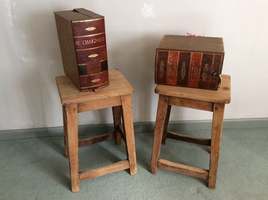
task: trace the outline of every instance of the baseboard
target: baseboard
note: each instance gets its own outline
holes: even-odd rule
[[[47,128],[39,128],[7,130],[0,130],[0,141],[6,140],[15,139],[24,139],[36,137],[62,137],[63,133],[63,127],[49,127]],[[268,118],[256,118],[252,119],[226,119],[224,122],[224,129],[238,129],[261,128],[268,128]],[[189,120],[185,121],[171,121],[168,128],[181,131],[208,130],[211,128],[211,121],[205,120],[198,120],[192,121]],[[86,125],[79,125],[79,133],[82,137],[84,135],[88,135],[91,133],[100,133],[112,131],[112,124],[90,124]],[[135,133],[152,133],[154,128],[154,122],[147,121],[149,122],[136,122],[134,125]]]

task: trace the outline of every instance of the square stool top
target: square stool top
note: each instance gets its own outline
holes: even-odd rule
[[[113,69],[109,70],[109,85],[105,87],[94,90],[96,91],[91,91],[81,92],[72,82],[68,77],[64,76],[60,76],[56,77],[56,82],[58,89],[62,105],[66,104],[75,103],[80,103],[99,100],[106,99],[112,97],[128,95],[133,93],[133,88],[131,85],[120,71],[116,69]]]
[[[221,82],[219,87],[218,90],[209,90],[193,88],[182,87],[163,85],[157,85],[155,89],[155,92],[162,95],[181,98],[196,100],[215,103],[222,103],[226,104],[230,103],[231,97],[231,77],[228,75],[221,75]]]

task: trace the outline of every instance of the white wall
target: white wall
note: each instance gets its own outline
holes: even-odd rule
[[[224,64],[224,73],[232,74],[232,102],[226,109],[225,118],[259,118],[268,117],[268,96],[267,92],[268,72],[267,50],[268,46],[268,28],[267,24],[268,14],[268,0],[227,0],[223,1],[207,0],[198,1],[190,0],[138,0],[132,1],[108,0],[82,0],[78,1],[68,0],[0,0],[0,17],[1,21],[0,42],[1,69],[0,74],[0,129],[30,128],[35,127],[57,126],[62,125],[61,108],[54,80],[55,76],[63,74],[54,18],[53,11],[81,7],[87,8],[102,14],[106,17],[106,25],[109,60],[109,66],[118,67],[135,87],[134,106],[135,121],[151,121],[155,120],[157,96],[153,94],[154,80],[154,53],[161,37],[165,34],[185,34],[189,32],[200,35],[215,36],[220,36],[224,37],[226,54]],[[208,119],[210,114],[198,111],[177,109],[172,114],[172,120],[191,120]],[[82,114],[80,123],[90,123],[111,122],[110,111],[96,112]]]

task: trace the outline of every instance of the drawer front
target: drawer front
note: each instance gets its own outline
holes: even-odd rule
[[[93,49],[84,50],[76,51],[77,59],[77,63],[79,64],[83,64],[89,62],[87,61],[100,60],[107,60],[107,55],[106,46],[101,46],[101,47]]]
[[[93,75],[90,75],[80,76],[80,86],[83,90],[83,88],[88,88],[86,87],[90,88],[99,87],[102,85],[106,84],[108,81],[108,71],[104,71]]]
[[[103,72],[93,75],[89,75],[89,85],[97,85],[108,81],[108,71],[103,71]]]
[[[105,34],[103,33],[99,34],[97,34],[90,36],[75,38],[74,37],[75,48],[78,49],[82,49],[93,48],[106,45],[106,43]]]
[[[73,36],[81,36],[94,34],[99,33],[105,32],[105,30],[104,19],[98,19],[96,20],[91,21],[77,22],[73,21],[72,24],[73,32]]]
[[[89,75],[99,73],[103,71],[107,71],[108,69],[108,67],[107,60],[104,60],[100,61],[89,61],[89,62],[85,64],[79,65],[79,74],[82,75]]]

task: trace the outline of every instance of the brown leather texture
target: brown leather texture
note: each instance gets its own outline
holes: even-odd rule
[[[86,62],[98,59],[99,60],[107,60],[107,58],[106,45],[105,47],[104,45],[97,48],[90,49],[86,49],[80,50],[81,51],[76,50],[77,59],[77,63],[80,64],[86,63]]]
[[[203,37],[193,38],[193,36],[171,36],[165,36],[160,43],[160,48],[156,48],[155,71],[155,80],[156,84],[160,84],[167,85],[187,87],[204,89],[217,90],[220,82],[220,75],[222,71],[223,62],[224,56],[223,45],[223,41],[221,38]],[[207,52],[208,49],[216,51],[214,52]],[[205,50],[201,51],[202,47]]]
[[[106,45],[106,43],[105,34],[103,33],[99,34],[95,34],[84,37],[74,38],[75,44],[75,48],[77,49],[81,49],[94,48],[100,46]]]
[[[105,32],[104,19],[97,19],[93,21],[77,22],[73,22],[72,25],[73,35],[76,36],[91,35],[89,34],[103,33]]]
[[[79,8],[79,9],[61,11],[55,12],[55,16],[62,55],[64,69],[65,73],[75,84],[80,90],[94,89],[108,85],[108,71],[107,52],[106,45],[105,26],[104,17],[86,9]]]
[[[108,78],[108,71],[104,71],[102,72],[90,75],[86,75],[80,76],[81,87],[84,89],[89,88],[96,88],[96,84],[99,87],[103,86],[101,85],[106,85],[108,81],[107,76]]]

